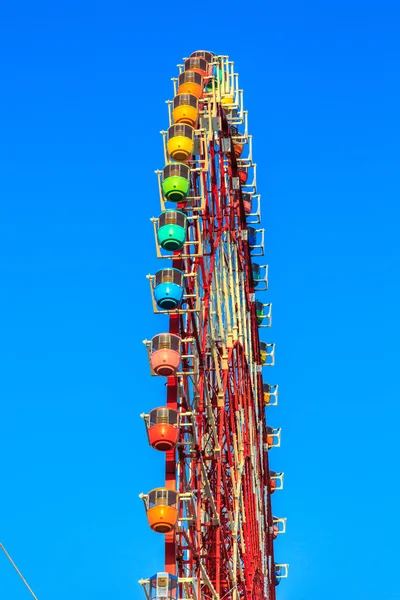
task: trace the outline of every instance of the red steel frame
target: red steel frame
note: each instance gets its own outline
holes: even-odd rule
[[[167,381],[167,406],[192,417],[181,420],[180,436],[177,448],[166,453],[166,488],[176,489],[183,495],[193,492],[192,499],[180,503],[180,521],[175,531],[165,536],[165,571],[180,577],[177,598],[240,600],[275,600],[273,532],[266,422],[264,406],[258,326],[254,299],[254,286],[241,186],[232,184],[238,176],[238,164],[234,153],[229,122],[215,90],[202,107],[205,112],[213,110],[219,124],[219,132],[203,137],[206,141],[200,160],[208,154],[208,170],[199,170],[195,157],[188,164],[192,167],[191,195],[199,196],[207,189],[204,211],[200,213],[203,255],[183,258],[178,253],[171,262],[174,267],[197,274],[202,306],[200,313],[170,314],[169,331],[189,341],[183,343],[184,353],[195,355],[196,375],[185,375],[193,370],[193,362],[184,358],[180,375],[169,377]],[[223,269],[230,280],[228,287],[231,293],[236,289],[235,303],[225,295],[224,306],[217,300],[219,281],[224,280]],[[231,312],[234,334],[226,334],[223,310]],[[194,286],[193,279],[188,279],[185,286]],[[244,342],[247,329],[247,350]]]

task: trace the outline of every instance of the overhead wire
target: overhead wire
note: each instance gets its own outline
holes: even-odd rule
[[[24,577],[20,571],[11,557],[2,543],[0,543],[0,547],[3,551],[9,561],[19,576],[30,593],[35,600],[38,600],[37,596],[36,596]]]

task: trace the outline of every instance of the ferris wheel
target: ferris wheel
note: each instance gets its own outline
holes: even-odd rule
[[[278,404],[278,388],[263,375],[275,362],[275,345],[264,338],[272,320],[271,304],[262,297],[268,286],[268,268],[264,259],[264,231],[261,227],[260,200],[256,183],[256,165],[253,161],[252,138],[248,131],[248,117],[234,64],[229,57],[197,50],[179,66],[178,77],[173,78],[174,99],[168,102],[169,127],[162,134],[165,167],[157,172],[161,214],[152,219],[157,257],[163,260],[161,268],[149,278],[153,311],[160,316],[160,333],[146,341],[151,374],[166,381],[166,403],[142,415],[150,445],[165,456],[165,482],[145,494],[141,494],[150,528],[165,537],[165,563],[155,575],[141,581],[147,600],[266,600],[276,599],[276,587],[288,574],[288,565],[274,562],[274,540],[286,530],[286,519],[274,517],[271,506],[271,495],[283,488],[283,473],[270,470],[269,451],[280,446],[281,430],[266,425],[266,408]]]

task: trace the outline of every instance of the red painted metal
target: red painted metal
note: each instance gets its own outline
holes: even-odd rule
[[[232,139],[229,152],[223,152],[221,138],[231,139],[229,125],[222,107],[218,104],[218,114],[222,127],[218,138],[208,140],[207,149],[209,164],[208,172],[191,171],[191,195],[200,197],[202,185],[207,190],[205,210],[200,214],[203,255],[183,258],[177,253],[171,265],[188,273],[196,273],[202,304],[200,313],[172,314],[169,319],[169,331],[183,339],[183,355],[196,354],[196,373],[192,376],[193,362],[190,358],[182,358],[182,373],[167,378],[167,406],[189,415],[181,419],[177,446],[166,453],[166,488],[178,490],[185,498],[179,505],[179,527],[165,537],[165,571],[189,581],[178,585],[178,598],[189,597],[194,591],[199,600],[213,599],[212,588],[219,599],[228,600],[275,600],[274,561],[273,539],[274,535],[271,501],[267,434],[261,368],[253,375],[241,339],[220,339],[217,334],[210,343],[211,326],[219,328],[215,314],[215,281],[223,278],[227,251],[234,257],[236,266],[235,277],[240,277],[243,284],[238,293],[242,294],[249,325],[251,363],[260,365],[259,334],[255,305],[250,251],[246,234],[246,212],[240,187],[234,186],[233,178],[243,178],[244,170],[240,173]],[[185,291],[194,293],[194,282],[188,277]],[[188,217],[188,225],[195,230],[193,215]],[[240,315],[233,314],[233,322],[240,322]],[[194,299],[188,299],[188,308],[194,307]],[[184,202],[178,208],[185,208]]]

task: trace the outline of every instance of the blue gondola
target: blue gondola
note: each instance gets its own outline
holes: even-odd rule
[[[280,584],[281,578],[281,568],[276,566],[275,567],[274,571],[275,581],[275,586],[277,586]]]
[[[178,583],[178,578],[166,572],[160,572],[150,578],[149,583],[149,596],[151,600],[176,600],[176,595]]]
[[[255,228],[249,226],[247,229],[248,229],[248,242],[251,250],[254,246],[258,245],[257,244],[257,239],[256,232]]]
[[[184,273],[176,268],[166,268],[159,271],[155,274],[155,278],[154,297],[159,308],[163,310],[173,310],[179,307],[182,303],[184,291],[183,282]]]
[[[253,282],[255,287],[258,285],[261,280],[261,269],[260,265],[256,263],[252,263],[252,270]]]

